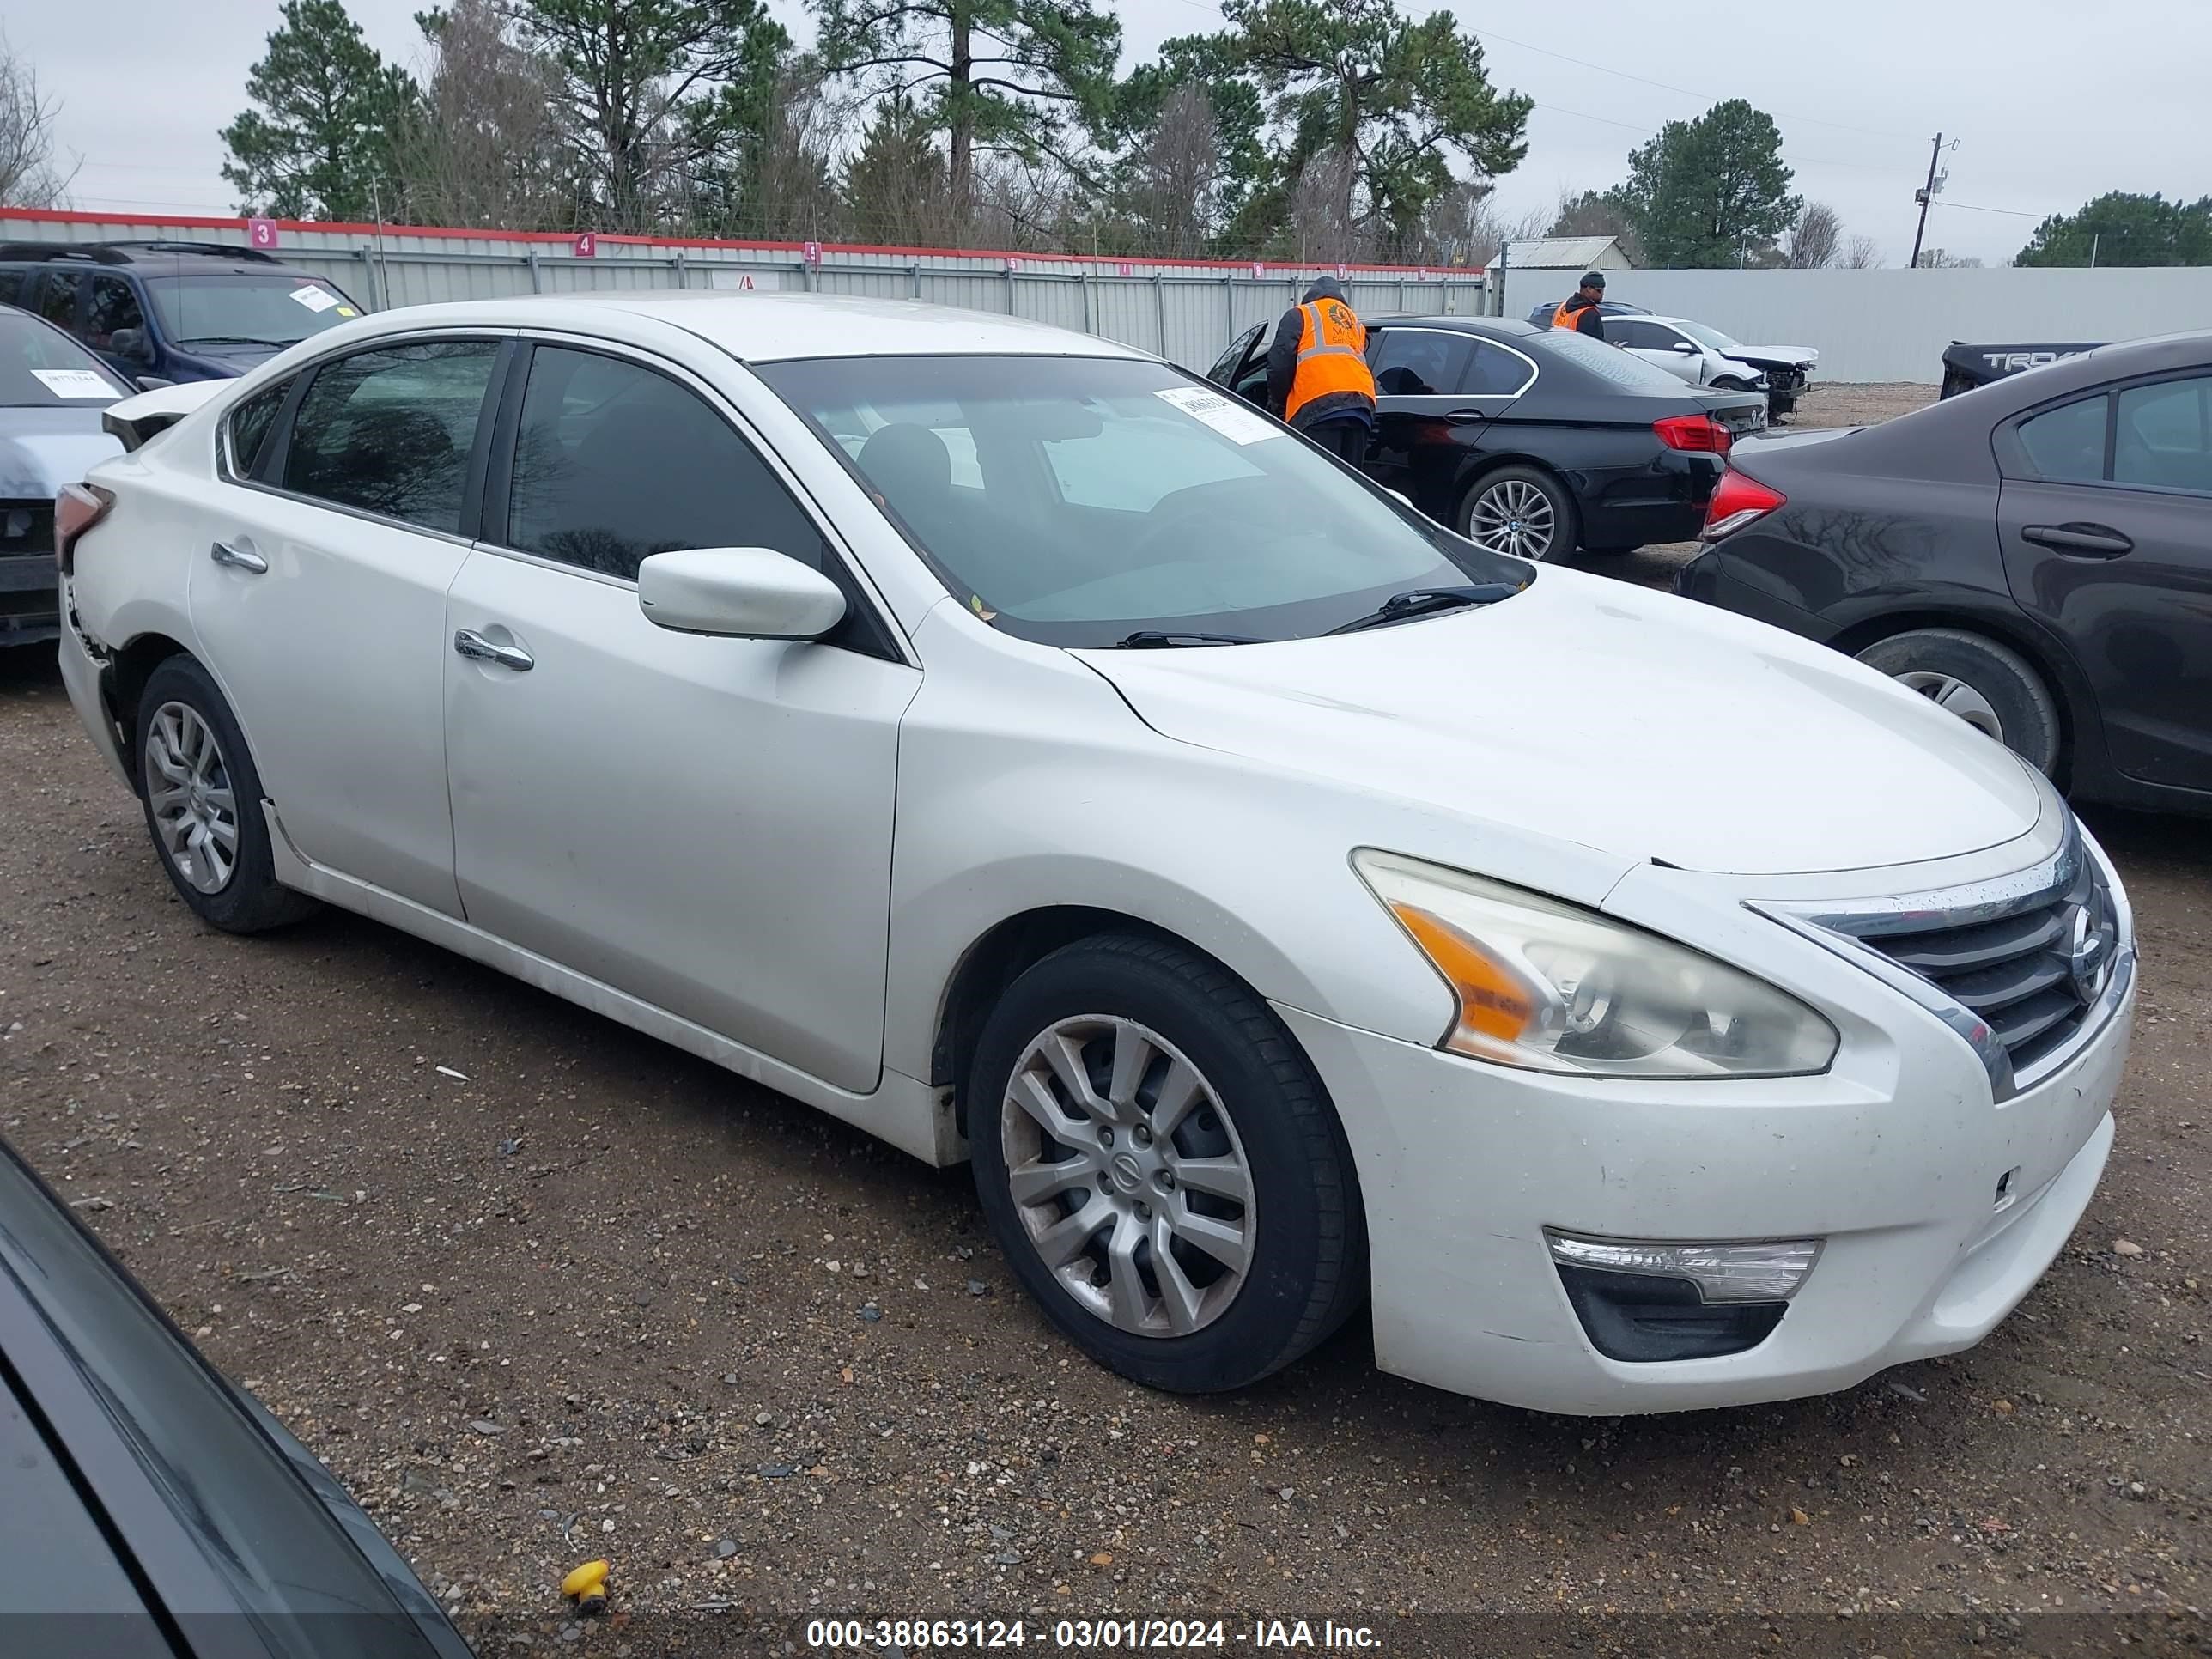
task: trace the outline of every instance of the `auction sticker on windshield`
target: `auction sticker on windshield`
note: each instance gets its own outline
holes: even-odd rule
[[[34,368],[30,371],[55,397],[65,398],[98,398],[112,399],[117,396],[115,387],[96,373],[81,369],[48,369]]]
[[[1283,435],[1282,431],[1245,408],[1218,393],[1195,387],[1160,389],[1154,393],[1158,398],[1243,446]]]
[[[315,285],[308,285],[292,291],[289,297],[312,312],[319,313],[341,305],[341,301],[327,290]]]

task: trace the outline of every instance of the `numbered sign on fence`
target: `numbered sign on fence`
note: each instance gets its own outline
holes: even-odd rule
[[[804,243],[802,248],[802,261],[808,267],[819,267],[823,260],[823,249],[820,242],[810,240]]]
[[[572,250],[574,257],[581,258],[595,258],[597,250],[596,233],[586,232],[577,235],[573,239]]]
[[[247,219],[247,231],[250,247],[258,250],[276,249],[279,243],[279,229],[275,220],[266,217],[256,216]]]

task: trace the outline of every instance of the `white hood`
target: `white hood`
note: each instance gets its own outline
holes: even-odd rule
[[[1817,366],[1820,354],[1817,349],[1794,345],[1741,345],[1724,354],[1741,362],[1781,362],[1808,368]]]
[[[2037,822],[2039,793],[2021,761],[1962,722],[1851,659],[1762,624],[1608,579],[1547,568],[1526,592],[1493,606],[1344,636],[1257,646],[1081,653],[1158,732],[1184,742],[1627,857],[1717,873],[1774,874],[1878,867],[1962,854],[2021,836]]]

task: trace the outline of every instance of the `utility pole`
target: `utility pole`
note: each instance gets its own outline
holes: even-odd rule
[[[1935,196],[1942,187],[1943,180],[1938,174],[1938,167],[1944,146],[1942,135],[1939,131],[1933,142],[1930,163],[1925,187],[1915,193],[1920,211],[1910,268],[1918,268],[1929,209]]]

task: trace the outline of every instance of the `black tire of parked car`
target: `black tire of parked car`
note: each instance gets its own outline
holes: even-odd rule
[[[183,902],[203,920],[222,931],[242,934],[260,933],[295,922],[317,908],[314,900],[276,883],[258,774],[239,725],[208,671],[191,656],[179,654],[164,660],[149,676],[139,698],[134,737],[146,823],[163,868]],[[210,893],[198,889],[179,869],[156,823],[152,779],[143,777],[150,730],[159,710],[173,702],[188,707],[213,733],[235,809],[237,846],[230,877],[219,890]]]
[[[2011,647],[1978,634],[1959,629],[1929,628],[1895,635],[1859,652],[1857,659],[1893,678],[1956,681],[1977,694],[1995,712],[2001,741],[2046,775],[2052,773],[2060,758],[2063,729],[2056,699],[2034,666]]]
[[[1538,466],[1514,463],[1484,472],[1468,490],[1460,505],[1455,526],[1459,533],[1472,539],[1476,506],[1485,497],[1516,482],[1534,486],[1547,500],[1554,519],[1550,540],[1541,551],[1528,556],[1544,561],[1563,559],[1571,555],[1579,544],[1580,517],[1571,494],[1555,476]]]
[[[1738,392],[1748,392],[1753,389],[1751,382],[1735,376],[1722,376],[1715,379],[1711,384],[1711,389]]]
[[[966,1080],[966,1118],[975,1183],[986,1218],[1016,1277],[1058,1329],[1095,1360],[1136,1383],[1174,1392],[1208,1393],[1243,1388],[1292,1363],[1334,1333],[1364,1300],[1367,1285],[1365,1235],[1356,1176],[1345,1134],[1317,1075],[1290,1034],[1261,999],[1221,966],[1170,940],[1117,933],[1076,942],[1037,962],[1009,987],[987,1022]],[[1018,1213],[1004,1150],[1000,1113],[1014,1070],[1032,1042],[1060,1022],[1084,1016],[1117,1016],[1145,1025],[1180,1051],[1212,1086],[1242,1144],[1253,1188],[1254,1248],[1245,1282],[1218,1316],[1190,1334],[1152,1336],[1121,1330],[1078,1302],[1041,1258]]]

